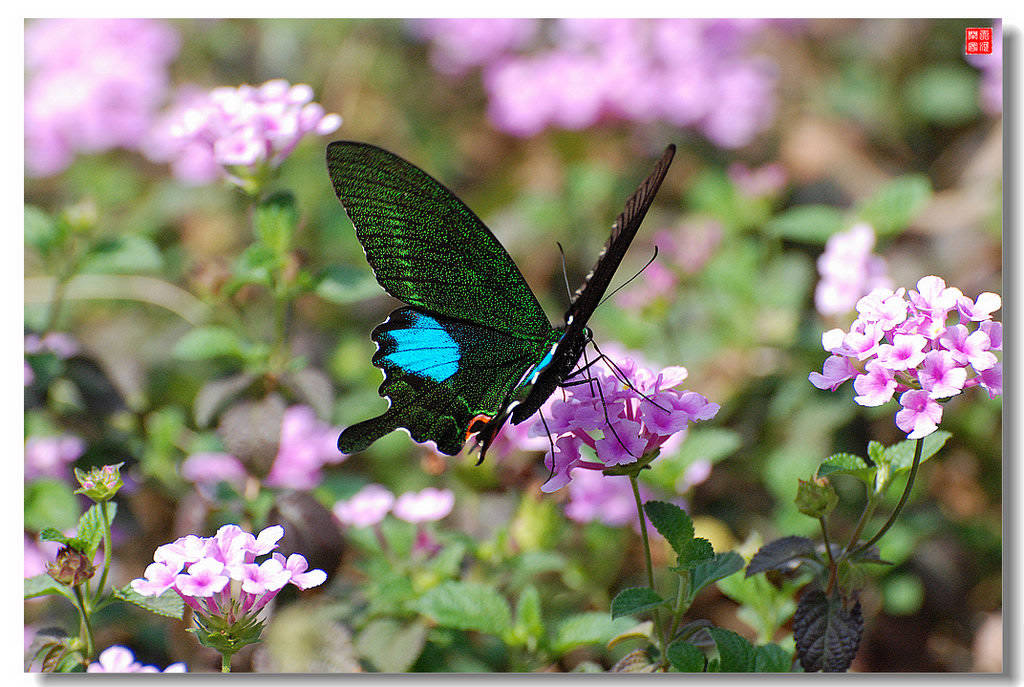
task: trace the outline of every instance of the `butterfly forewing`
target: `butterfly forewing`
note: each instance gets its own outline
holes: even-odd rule
[[[467,206],[439,182],[415,166],[388,151],[365,143],[338,141],[327,146],[327,165],[334,189],[352,221],[378,282],[394,297],[427,311],[499,329],[519,338],[545,338],[551,330],[550,323],[518,268],[491,232]]]
[[[594,268],[576,291],[566,315],[566,320],[580,329],[585,325],[601,300],[663,181],[674,156],[675,146],[669,144],[653,170],[628,199],[623,210],[613,224],[611,234],[602,251]]]

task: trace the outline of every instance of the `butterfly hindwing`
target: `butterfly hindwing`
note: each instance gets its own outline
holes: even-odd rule
[[[378,393],[390,399],[390,408],[383,414],[347,428],[339,438],[339,447],[345,454],[365,449],[377,439],[400,427],[405,427],[416,442],[432,440],[443,453],[454,455],[462,448],[471,424],[480,415],[494,417],[505,407],[520,380],[553,345],[559,335],[553,330],[549,338],[533,339],[511,336],[502,331],[412,308],[400,308],[373,331],[372,338],[379,346],[372,363],[386,374]]]
[[[341,141],[329,144],[327,151],[328,169],[334,188],[356,229],[356,233],[379,283],[394,297],[430,313],[466,320],[526,337],[547,337],[552,327],[515,263],[490,231],[467,206],[439,182],[409,162],[381,148],[364,143]]]

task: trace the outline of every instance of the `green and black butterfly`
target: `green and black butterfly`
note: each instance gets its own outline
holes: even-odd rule
[[[666,174],[676,149],[670,144],[647,179],[630,196],[597,263],[573,297],[562,327],[553,328],[515,263],[482,221],[454,194],[422,170],[394,154],[367,143],[337,141],[327,147],[327,167],[336,193],[350,218],[378,282],[388,293],[409,305],[395,310],[370,335],[379,347],[371,362],[386,375],[378,393],[391,401],[387,412],[346,428],[339,437],[338,449],[345,454],[364,450],[381,437],[401,427],[417,442],[434,441],[439,451],[454,456],[473,435],[482,457],[508,418],[515,425],[531,417],[571,375],[592,335],[586,324],[599,303]]]

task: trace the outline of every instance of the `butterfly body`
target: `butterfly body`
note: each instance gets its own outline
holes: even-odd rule
[[[385,413],[348,427],[339,438],[339,449],[346,454],[362,450],[392,430],[404,427],[416,442],[434,441],[441,452],[454,456],[474,434],[483,455],[509,417],[515,425],[528,419],[571,374],[591,336],[585,324],[601,298],[664,177],[675,147],[669,146],[655,170],[627,202],[626,210],[619,216],[598,265],[575,294],[563,327],[553,328],[518,268],[488,228],[449,190],[414,165],[393,154],[369,144],[339,141],[328,145],[327,162],[334,189],[352,221],[377,280],[386,291],[408,305],[395,310],[370,335],[379,347],[371,362],[385,373],[379,392],[391,402]]]

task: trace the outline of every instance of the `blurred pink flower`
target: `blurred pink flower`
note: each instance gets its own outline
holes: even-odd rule
[[[99,152],[114,147],[137,148],[151,125],[156,111],[164,99],[168,83],[167,68],[178,52],[180,40],[176,31],[167,23],[153,19],[39,19],[29,23],[25,30],[25,161],[28,172],[34,176],[46,176],[61,172],[78,153]]]
[[[80,457],[85,449],[85,442],[79,437],[69,434],[61,436],[34,436],[27,439],[25,445],[25,480],[28,481],[44,477],[63,478],[71,476],[67,465]]]
[[[391,509],[395,499],[394,495],[382,485],[376,484],[368,484],[348,500],[338,501],[334,506],[332,510],[335,516],[342,524],[359,527],[365,527],[375,525],[381,521]]]
[[[122,646],[115,645],[107,648],[99,654],[97,661],[89,664],[86,672],[93,673],[172,673],[187,672],[187,667],[183,662],[175,662],[162,671],[153,666],[144,665],[136,661],[131,650]]]
[[[565,506],[565,513],[569,518],[578,522],[598,521],[610,526],[618,526],[638,523],[637,508],[629,479],[622,476],[606,476],[597,471],[587,470],[575,471],[572,481],[568,485],[569,499]],[[639,485],[641,500],[653,499],[653,492],[644,485]]]
[[[223,452],[201,452],[190,455],[181,465],[181,474],[184,479],[195,484],[207,487],[214,487],[220,482],[226,482],[238,488],[243,487],[248,476],[244,466],[240,460],[234,456]]]
[[[398,497],[393,508],[393,512],[396,517],[411,523],[419,523],[439,520],[447,516],[451,511],[454,505],[454,493],[449,490],[428,487],[419,492],[407,492]]]
[[[469,20],[436,19],[413,25],[416,33],[433,41],[431,57],[436,67],[448,73],[461,73],[471,65],[483,65],[483,82],[489,98],[488,113],[497,129],[522,137],[535,135],[547,128],[582,129],[606,120],[657,121],[696,128],[715,144],[729,149],[744,145],[770,124],[774,115],[776,70],[774,62],[750,55],[750,43],[766,24],[758,20],[652,19],[604,19],[574,18],[546,21],[481,19]]]
[[[297,489],[311,489],[319,484],[322,478],[321,469],[324,465],[341,463],[347,456],[337,451],[337,440],[340,430],[319,420],[311,407],[298,405],[286,409],[283,418],[278,454],[265,481],[267,486]]]
[[[201,95],[192,87],[183,88],[178,102],[154,129],[146,154],[155,161],[169,161],[176,176],[187,183],[204,184],[219,175],[243,187],[269,169],[278,167],[307,133],[324,135],[335,131],[342,123],[339,115],[325,113],[324,108],[313,100],[313,88],[304,84],[292,85],[282,79],[275,79],[258,86],[220,87]]]
[[[876,242],[873,228],[868,224],[860,223],[843,232],[835,234],[828,239],[824,252],[818,259],[817,265],[821,278],[815,290],[815,305],[821,315],[833,315],[851,311],[861,297],[878,287],[891,287],[892,281],[887,275],[887,267],[884,259],[870,253]]]

